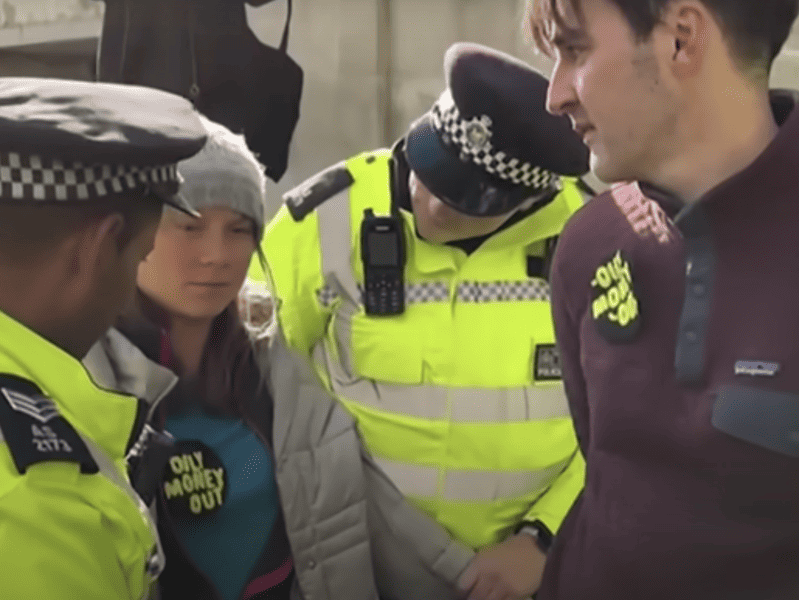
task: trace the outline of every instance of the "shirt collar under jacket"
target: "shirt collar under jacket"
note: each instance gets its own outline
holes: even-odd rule
[[[29,379],[42,389],[43,394],[52,399],[61,414],[82,434],[91,439],[102,448],[115,460],[124,459],[132,431],[137,420],[139,403],[136,398],[102,389],[96,385],[80,361],[0,310],[0,372],[6,372]]]

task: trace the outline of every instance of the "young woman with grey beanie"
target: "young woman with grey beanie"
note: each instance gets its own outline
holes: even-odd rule
[[[320,380],[310,360],[288,349],[279,328],[270,339],[262,339],[265,315],[256,293],[242,282],[263,230],[264,179],[259,165],[240,137],[206,120],[209,142],[195,158],[178,165],[184,180],[182,194],[200,216],[196,218],[165,210],[152,251],[139,267],[137,304],[83,359],[97,384],[142,398],[143,435],[130,443],[131,480],[156,515],[167,564],[154,597],[160,600],[306,600],[425,600],[443,597],[438,591],[450,588],[461,551],[438,524],[409,504],[361,445],[356,423]],[[171,445],[162,430],[175,437]],[[260,312],[260,322],[250,322]]]
[[[184,180],[180,193],[199,214],[198,218],[165,208],[152,251],[139,266],[137,303],[116,326],[126,339],[163,370],[150,364],[156,375],[176,374],[178,382],[164,395],[171,383],[165,383],[150,398],[151,425],[172,435],[175,443],[162,453],[163,472],[149,485],[167,565],[159,581],[161,598],[287,600],[293,580],[293,565],[275,478],[272,445],[272,401],[256,358],[254,342],[245,327],[236,304],[251,260],[258,247],[264,227],[265,180],[261,166],[247,147],[243,138],[204,118],[208,140],[202,151],[177,167]],[[131,352],[113,351],[114,333],[104,341],[105,356],[98,360],[96,348],[86,360],[90,370],[103,362],[110,363],[111,372],[137,371],[140,377],[143,363],[130,360]]]

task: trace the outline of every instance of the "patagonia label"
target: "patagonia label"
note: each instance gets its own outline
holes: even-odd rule
[[[774,376],[779,371],[780,365],[777,363],[772,362],[756,361],[738,360],[734,366],[734,371],[735,375],[766,376]]]

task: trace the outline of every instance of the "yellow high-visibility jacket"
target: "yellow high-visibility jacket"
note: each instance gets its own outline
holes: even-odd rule
[[[431,244],[417,237],[412,213],[402,210],[406,246],[405,287],[406,310],[397,316],[365,315],[361,297],[364,277],[361,255],[360,228],[365,209],[371,208],[376,215],[389,215],[391,204],[389,149],[360,155],[342,163],[352,181],[297,222],[285,204],[267,228],[263,248],[267,259],[269,285],[276,300],[278,321],[290,346],[312,357],[326,385],[355,418],[364,443],[398,488],[416,505],[448,529],[455,538],[476,549],[504,539],[523,522],[539,521],[554,533],[582,487],[584,471],[559,373],[546,279],[527,276],[527,256],[543,256],[546,240],[558,235],[568,218],[583,202],[574,180],[564,179],[562,192],[548,205],[492,236],[470,255],[455,246]],[[299,202],[313,185],[300,186]]]
[[[79,361],[0,311],[0,597],[18,600],[69,598],[92,600],[137,600],[148,597],[165,561],[149,511],[128,482],[126,454],[143,424],[141,403],[135,398],[97,388]]]

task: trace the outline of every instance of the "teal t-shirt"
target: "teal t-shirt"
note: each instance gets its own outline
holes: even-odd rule
[[[278,511],[278,497],[271,456],[256,434],[238,417],[212,416],[195,407],[167,419],[165,429],[176,438],[176,450],[165,468],[164,481],[164,497],[178,536],[195,563],[216,587],[224,600],[238,600],[247,582],[248,577],[270,536]]]

